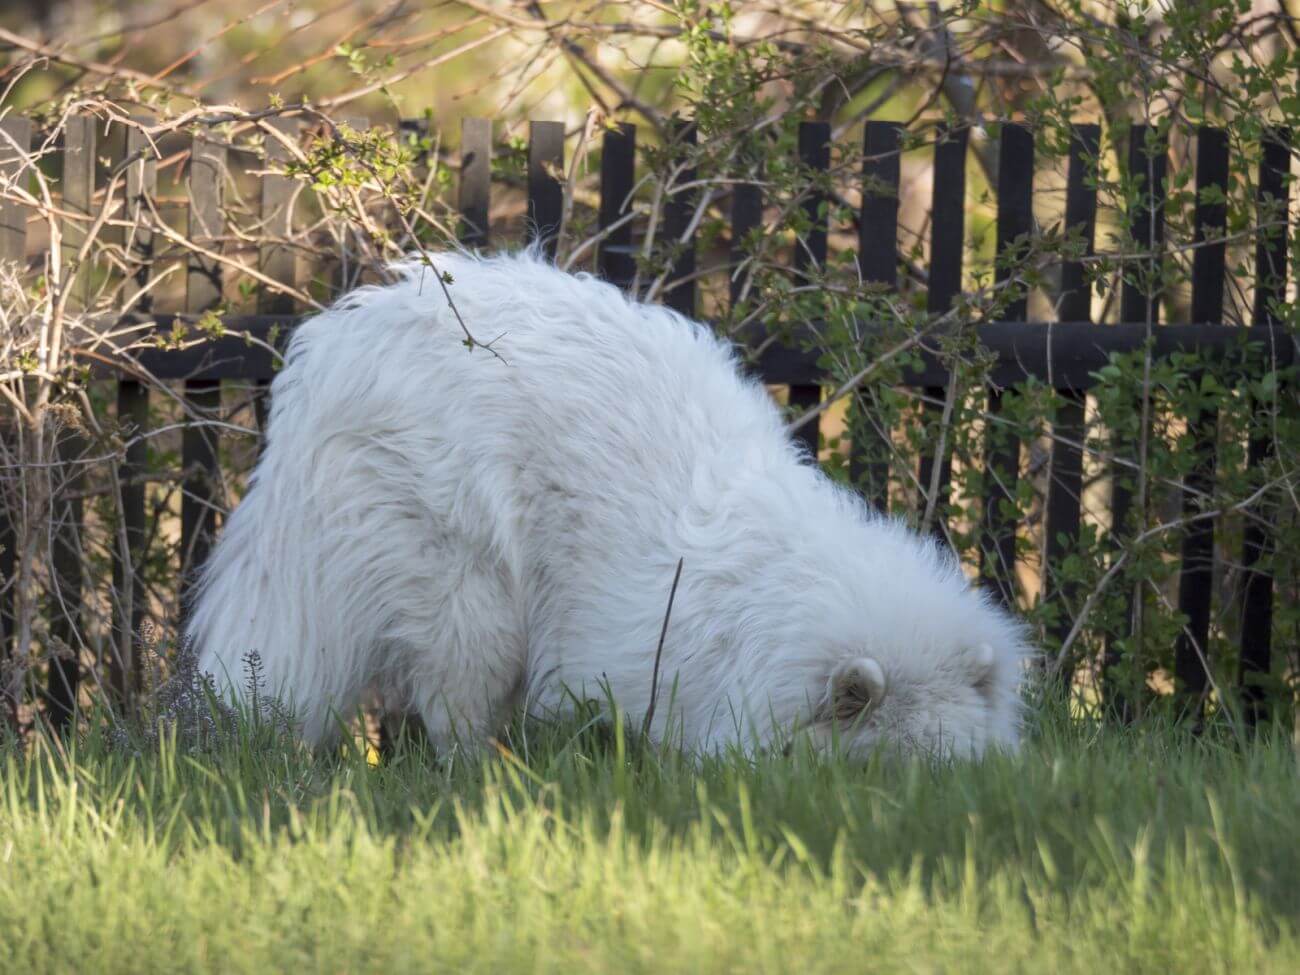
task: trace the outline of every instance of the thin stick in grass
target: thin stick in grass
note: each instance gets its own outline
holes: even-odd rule
[[[647,736],[656,710],[661,659],[672,609],[681,575],[684,561],[684,557],[679,559],[677,564],[654,661],[650,700],[649,706],[643,719],[641,733],[643,737]]]

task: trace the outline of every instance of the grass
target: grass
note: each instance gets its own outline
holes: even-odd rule
[[[1245,747],[1211,735],[1197,741],[1170,727],[1119,729],[1085,726],[1048,714],[1022,755],[948,766],[883,758],[866,768],[811,757],[695,760],[634,747],[620,733],[588,727],[520,727],[499,758],[439,764],[415,744],[376,769],[359,752],[316,758],[256,730],[212,753],[187,753],[170,742],[134,755],[92,732],[66,753],[47,743],[0,761],[0,970],[17,972],[522,971],[967,972],[1300,971],[1300,783],[1293,743],[1277,734]]]

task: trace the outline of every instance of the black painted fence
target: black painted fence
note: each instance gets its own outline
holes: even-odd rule
[[[979,340],[996,356],[987,410],[999,413],[1004,389],[1033,376],[1052,383],[1065,397],[1055,423],[1045,525],[1048,586],[1079,533],[1085,395],[1110,354],[1142,349],[1159,314],[1159,301],[1126,282],[1121,297],[1121,324],[1093,324],[1082,261],[1066,264],[1060,280],[1059,323],[1026,322],[1026,300],[1012,302],[1002,322],[977,325]],[[1295,359],[1294,343],[1273,316],[1274,302],[1285,297],[1286,233],[1260,237],[1256,260],[1260,275],[1251,327],[1223,326],[1226,212],[1222,205],[1202,201],[1194,212],[1197,239],[1210,242],[1194,251],[1191,323],[1161,325],[1154,330],[1154,352],[1237,349],[1244,334],[1273,351],[1268,368],[1284,368]],[[901,258],[897,242],[900,125],[873,120],[865,125],[863,185],[857,258],[864,281],[896,288]],[[950,309],[962,289],[967,130],[944,132],[934,147],[928,310],[938,315]],[[136,351],[135,363],[154,378],[182,383],[183,394],[200,414],[220,405],[222,379],[269,383],[275,368],[271,353],[232,335],[192,349]],[[635,181],[635,127],[626,124],[605,132],[601,156],[599,226],[607,231],[598,249],[597,268],[604,277],[626,287],[636,272],[630,209]],[[1178,607],[1190,620],[1177,647],[1177,678],[1192,693],[1207,684],[1197,651],[1208,646],[1215,519],[1192,520],[1183,536]],[[1250,675],[1269,672],[1273,580],[1259,568],[1272,543],[1268,529],[1253,518],[1245,527],[1240,676],[1251,719],[1264,713],[1261,694]],[[1013,599],[1016,527],[998,502],[1015,491],[1021,445],[990,442],[986,462],[997,470],[981,506],[983,573],[1004,601]],[[205,559],[216,524],[212,488],[218,460],[212,427],[196,425],[185,432],[181,579]],[[999,254],[1031,235],[1035,143],[1028,128],[1002,125],[998,168],[996,241]],[[530,232],[551,253],[561,218],[565,131],[559,122],[533,122],[528,149],[527,212]],[[493,125],[484,119],[463,122],[458,206],[462,241],[488,247]],[[1148,186],[1132,215],[1134,251],[1160,262],[1168,153],[1147,126],[1137,125],[1131,133],[1128,166]],[[192,236],[201,243],[222,233],[220,198],[227,149],[219,143],[196,137],[188,173]],[[1098,125],[1075,125],[1069,153],[1065,221],[1093,250],[1097,202],[1086,173],[1101,139]],[[691,193],[677,193],[664,209],[662,234],[685,242],[662,300],[688,315],[696,311],[695,250],[687,230],[696,203]],[[95,127],[91,119],[73,119],[64,134],[63,205],[72,212],[89,213],[94,187]],[[817,404],[825,378],[811,352],[777,345],[757,365],[765,382],[789,385],[792,405]],[[222,268],[197,256],[190,258],[183,309],[151,309],[165,330],[176,316],[196,318],[220,300]],[[54,548],[54,574],[64,606],[56,632],[69,643],[84,585],[73,539],[62,538]],[[1263,146],[1258,182],[1260,213],[1288,194],[1290,134],[1275,130]],[[145,537],[145,493],[136,475],[144,464],[144,444],[136,442],[122,462],[125,535],[134,549]],[[1187,417],[1204,449],[1185,487],[1185,511],[1193,515],[1213,482],[1216,415]],[[1221,130],[1206,128],[1196,132],[1196,187],[1227,187],[1228,143]],[[821,197],[811,193],[804,206],[813,230],[796,249],[795,274],[827,260],[828,235]],[[147,422],[149,390],[135,366],[119,363],[118,416],[141,428]],[[762,221],[762,187],[742,183],[729,194],[733,249]],[[230,316],[229,328],[262,336],[292,320],[296,310],[281,296],[267,293],[256,315]],[[77,661],[52,663],[47,703],[56,724],[70,717],[80,675]],[[115,625],[120,658],[112,679],[124,688],[142,612],[138,604],[121,606]],[[830,126],[807,121],[800,126],[798,150],[802,163],[819,170],[830,165]],[[291,179],[269,174],[262,179],[261,217],[284,233]],[[850,465],[872,502],[884,505],[887,471],[859,444]],[[931,355],[905,382],[928,391],[929,408],[943,400],[950,370]],[[22,258],[26,222],[11,204],[0,216],[0,258]],[[152,161],[132,166],[127,187],[129,217],[156,188]],[[294,261],[287,251],[264,247],[260,270],[273,280],[293,283]],[[1113,523],[1123,525],[1133,500],[1129,479],[1114,472]],[[0,125],[20,145],[34,134],[27,120],[9,115]],[[4,578],[13,574],[12,526],[0,524]],[[1250,463],[1259,463],[1271,448],[1263,428],[1250,441]],[[74,533],[81,518],[80,500],[68,499],[64,526]],[[133,236],[135,256],[147,259],[153,242],[147,232]],[[940,511],[948,490],[950,463],[945,458],[939,471]],[[921,485],[931,483],[933,457],[925,457],[918,472]],[[128,565],[117,553],[114,586],[121,591]],[[13,616],[7,599],[0,611],[7,645]],[[819,434],[814,421],[798,433],[814,449]],[[126,148],[129,155],[146,145],[134,130]],[[854,398],[855,408],[869,407],[869,389]],[[689,126],[677,132],[684,142],[695,139]]]

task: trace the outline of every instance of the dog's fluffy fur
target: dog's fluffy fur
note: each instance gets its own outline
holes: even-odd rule
[[[466,324],[498,353],[469,349],[433,271],[417,262],[401,267],[395,285],[359,289],[299,328],[275,382],[265,451],[206,568],[189,626],[203,667],[238,694],[241,656],[258,650],[269,685],[295,710],[308,741],[326,741],[368,688],[377,688],[388,707],[420,715],[436,745],[493,734],[517,704],[554,712],[579,699],[613,700],[631,721],[640,722],[650,705],[653,663],[676,564],[685,564],[662,653],[660,694],[650,734],[694,748],[765,746],[796,732],[864,754],[882,740],[959,755],[1017,743],[1020,684],[1027,647],[1019,625],[967,583],[951,558],[833,484],[795,447],[763,386],[742,377],[732,351],[706,329],[661,307],[637,303],[590,276],[564,274],[529,254],[486,258],[447,253],[434,259]]]

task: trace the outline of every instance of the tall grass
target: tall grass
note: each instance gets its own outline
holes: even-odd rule
[[[741,971],[1300,971],[1300,787],[1295,750],[1282,734],[1246,746],[1154,725],[1128,730],[1079,724],[1048,711],[1022,755],[949,766],[883,756],[865,768],[809,755],[693,759],[641,747],[618,731],[587,725],[517,725],[496,756],[437,760],[417,743],[403,742],[388,762],[374,768],[358,748],[314,757],[264,727],[247,726],[209,753],[186,750],[170,737],[136,750],[96,730],[66,749],[45,741],[0,763],[0,968],[11,971]]]

